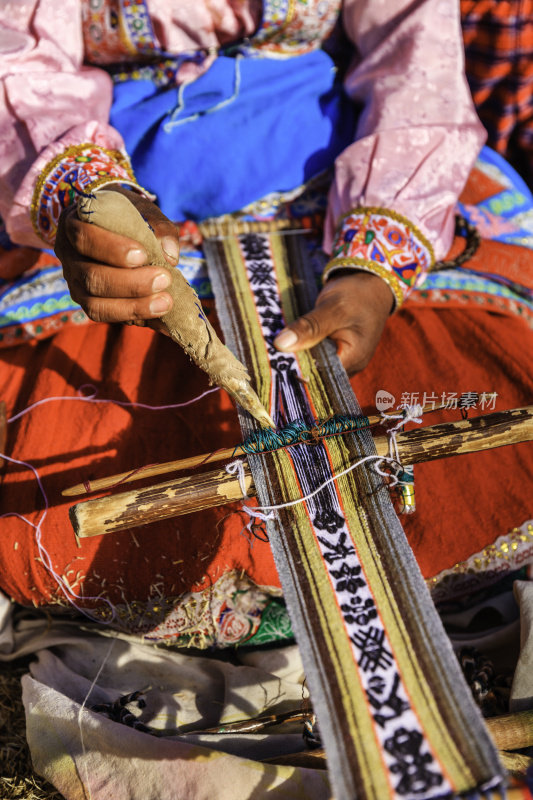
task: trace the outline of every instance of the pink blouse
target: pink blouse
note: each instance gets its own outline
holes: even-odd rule
[[[380,263],[358,236],[333,237],[339,221],[345,214],[344,230],[360,231],[363,217],[368,228],[368,213],[396,220],[409,239],[411,223],[421,236],[416,249],[433,248],[436,259],[445,256],[453,235],[454,205],[484,140],[484,131],[476,116],[465,77],[458,2],[445,0],[344,0],[342,12],[345,31],[358,49],[344,83],[350,96],[363,105],[354,143],[337,158],[334,182],[330,194],[324,244],[336,262],[359,258],[363,269],[367,262]],[[0,7],[0,195],[0,213],[14,242],[43,247],[31,223],[30,205],[44,166],[71,146],[87,141],[113,152],[124,147],[121,137],[108,123],[113,86],[107,73],[96,66],[84,66],[83,0],[4,0]],[[253,34],[261,20],[261,0],[147,0],[151,25],[160,46],[171,54],[206,48],[215,58],[218,46]],[[375,242],[385,229],[377,219],[373,229]],[[430,266],[422,256],[421,275]]]

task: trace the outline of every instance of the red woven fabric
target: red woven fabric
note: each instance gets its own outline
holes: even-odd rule
[[[8,427],[7,455],[32,464],[39,470],[50,504],[41,535],[58,574],[65,575],[78,593],[106,597],[114,603],[144,602],[157,583],[163,596],[172,597],[209,586],[231,569],[244,570],[255,583],[280,587],[268,543],[242,535],[244,521],[236,504],[119,533],[88,539],[78,549],[67,513],[74,500],[60,496],[66,486],[149,464],[207,452],[237,443],[240,438],[234,407],[224,392],[218,391],[186,409],[160,412],[120,407],[109,403],[56,402],[44,404]],[[496,313],[475,298],[469,303],[418,302],[414,297],[389,321],[373,361],[352,383],[365,413],[375,413],[375,393],[382,388],[400,398],[404,392],[417,395],[475,391],[498,392],[496,411],[526,405],[533,399],[533,331],[518,314]],[[7,403],[8,417],[32,403],[53,396],[75,396],[78,387],[94,383],[101,399],[164,405],[189,400],[208,388],[206,378],[170,340],[147,329],[89,323],[83,326],[67,325],[52,337],[3,349],[0,364],[1,399]],[[417,513],[404,519],[406,531],[424,576],[432,576],[479,551],[533,516],[529,490],[533,470],[530,443],[421,465],[415,468]],[[0,588],[23,604],[65,602],[56,584],[39,560],[34,531],[21,520],[13,517],[0,520]],[[33,474],[25,468],[9,465],[3,467],[0,513],[15,512],[37,522],[44,504]],[[525,249],[485,241],[470,266],[528,283],[533,255]],[[462,200],[469,203],[500,188],[480,175],[470,181]],[[459,412],[438,412],[425,418],[424,425],[459,419]]]

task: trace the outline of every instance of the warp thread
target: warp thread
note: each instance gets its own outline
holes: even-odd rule
[[[389,479],[391,487],[403,482],[397,477],[403,470],[400,459],[396,438],[398,431],[409,422],[422,423],[422,406],[416,405],[407,407],[398,415],[381,415],[385,419],[399,419],[398,423],[387,431],[390,441],[390,456],[370,455],[365,457],[329,478],[309,494],[288,502],[274,505],[251,507],[243,504],[241,508],[252,518],[246,527],[251,531],[252,519],[266,521],[273,518],[275,511],[290,507],[305,502],[315,496],[328,485],[368,462],[375,461],[374,468],[377,473]],[[336,415],[327,420],[320,422],[310,428],[301,420],[297,420],[286,427],[277,431],[270,429],[263,429],[250,436],[240,447],[249,453],[262,453],[300,443],[318,443],[320,438],[366,427],[370,424],[367,417],[351,417],[343,415]],[[242,460],[237,459],[225,466],[227,474],[237,475],[244,500],[248,498],[245,482],[244,465]],[[391,472],[384,472],[380,466],[383,462],[391,465]],[[326,431],[321,437],[318,431]],[[251,440],[251,449],[246,449]]]

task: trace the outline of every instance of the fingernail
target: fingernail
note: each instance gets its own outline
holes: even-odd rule
[[[162,237],[161,244],[162,248],[166,255],[170,257],[172,261],[177,262],[179,258],[179,248],[176,240],[169,236]]]
[[[140,266],[146,264],[147,256],[143,250],[139,249],[131,249],[127,255],[127,259],[128,263],[132,266]]]
[[[167,273],[162,273],[157,275],[154,280],[152,284],[152,291],[155,292],[163,290],[167,288],[170,284],[170,277]]]
[[[158,314],[163,313],[169,310],[170,304],[170,298],[166,296],[161,296],[153,299],[150,304],[150,313],[154,314],[154,315]]]
[[[289,329],[283,331],[275,338],[274,343],[277,348],[281,350],[289,350],[296,344],[298,340],[298,335],[293,331]]]

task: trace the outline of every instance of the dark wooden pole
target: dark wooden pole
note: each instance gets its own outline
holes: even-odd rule
[[[239,481],[224,470],[216,470],[199,475],[187,476],[144,488],[78,503],[70,508],[70,518],[77,537],[82,538],[114,532],[228,503],[243,497]],[[401,461],[405,464],[413,464],[533,440],[533,405],[454,423],[445,423],[398,434],[396,440]],[[386,436],[374,438],[377,454],[384,456],[388,454],[389,442]],[[248,497],[256,494],[248,464],[244,460],[245,482]]]

